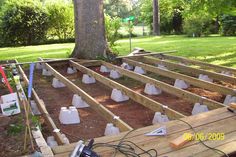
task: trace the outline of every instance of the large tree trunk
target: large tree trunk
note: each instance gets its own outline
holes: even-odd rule
[[[72,52],[72,57],[78,58],[89,59],[96,59],[97,56],[105,56],[108,49],[105,35],[105,31],[103,5],[103,0],[74,0],[75,26],[75,47],[73,53]]]
[[[153,0],[153,35],[155,35],[159,36],[160,34],[160,20],[159,5],[159,0]]]

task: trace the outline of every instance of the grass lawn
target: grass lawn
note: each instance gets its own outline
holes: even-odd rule
[[[206,62],[220,65],[236,67],[236,37],[224,37],[216,36],[197,38],[190,38],[183,36],[162,36],[160,37],[142,37],[134,38],[132,42],[132,47],[140,47],[152,51],[156,51],[177,50],[178,52],[174,54],[177,55],[199,60],[206,61]],[[73,43],[65,44],[57,44],[47,45],[33,46],[10,48],[0,48],[0,60],[13,59],[17,59],[20,61],[28,61],[35,60],[39,57],[50,58],[62,58],[67,57],[74,47]],[[129,53],[129,39],[122,39],[117,42],[116,48],[119,52],[120,55],[125,55]]]

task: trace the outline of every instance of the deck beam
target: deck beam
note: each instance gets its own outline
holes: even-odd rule
[[[223,66],[211,64],[204,62],[201,61],[188,59],[184,57],[176,56],[169,55],[165,54],[159,54],[161,55],[157,54],[159,55],[155,55],[159,58],[171,60],[175,61],[179,61],[179,62],[187,64],[191,64],[196,65],[202,68],[204,68],[211,69],[217,72],[227,71],[231,72],[231,73],[236,75],[236,70],[235,68],[231,68]]]
[[[157,58],[149,57],[141,57],[137,58],[137,57],[132,59],[143,62],[144,63],[155,65],[156,64],[160,64],[164,65],[169,69],[175,70],[176,69],[184,73],[186,73],[197,77],[201,74],[207,75],[211,78],[215,80],[227,82],[234,84],[236,84],[236,78],[229,76],[228,76],[214,72],[204,70],[191,67],[184,65],[183,65],[176,63],[170,62],[165,60],[161,60]]]
[[[170,94],[186,100],[193,103],[202,103],[208,106],[209,109],[214,109],[226,106],[221,103],[217,102],[200,96],[190,92],[180,89],[168,84],[146,76],[138,74],[132,71],[124,69],[120,67],[106,62],[103,62],[101,63],[111,69],[113,69],[117,71],[121,74],[144,83],[148,83],[152,84],[166,92]]]
[[[236,91],[230,88],[226,87],[216,84],[209,82],[203,81],[193,77],[168,70],[164,70],[154,66],[140,62],[139,62],[129,59],[124,58],[123,61],[124,62],[134,66],[138,66],[141,67],[147,71],[163,76],[174,79],[180,79],[185,81],[190,84],[195,86],[198,87],[215,92],[217,92],[224,95],[236,95]]]

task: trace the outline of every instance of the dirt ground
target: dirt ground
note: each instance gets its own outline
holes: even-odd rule
[[[10,119],[9,125],[2,127],[0,127],[0,156],[3,157],[12,157],[19,156],[32,153],[30,147],[30,143],[27,144],[27,146],[26,151],[22,151],[24,150],[24,131],[25,127],[24,122],[24,117],[23,108],[21,108],[22,113],[15,115],[9,117]],[[0,84],[0,96],[2,95],[9,94],[9,92],[7,88],[1,83]],[[21,129],[18,130],[20,131],[14,131],[10,125],[11,124],[16,126]]]

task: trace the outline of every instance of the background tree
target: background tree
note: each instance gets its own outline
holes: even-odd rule
[[[159,5],[159,0],[153,0],[153,35],[158,35],[159,37],[160,33],[160,20]]]
[[[103,7],[103,0],[74,0],[75,18],[75,35],[76,41],[74,50],[72,54],[72,57],[89,59],[95,59],[100,56],[106,56],[107,51],[108,53],[108,49],[107,42],[105,36],[104,16]]]

